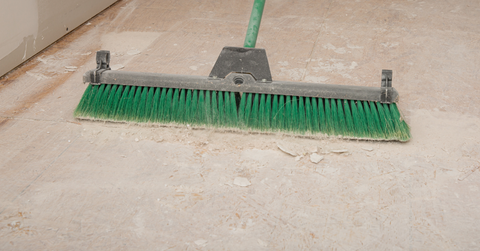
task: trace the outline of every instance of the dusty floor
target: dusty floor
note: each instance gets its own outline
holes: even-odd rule
[[[274,79],[356,85],[379,86],[381,69],[393,69],[393,84],[400,93],[400,105],[412,131],[412,140],[407,143],[356,141],[336,139],[315,140],[274,135],[255,135],[183,128],[143,127],[125,124],[108,124],[74,120],[72,114],[86,86],[82,84],[82,73],[95,67],[95,50],[107,49],[112,52],[112,67],[122,70],[207,75],[224,45],[241,46],[253,1],[197,1],[125,0],[119,2],[0,80],[0,250],[371,250],[480,250],[480,98],[479,74],[480,64],[480,2],[475,0],[449,1],[312,0],[300,2],[284,0],[267,1],[257,47],[266,48]],[[318,165],[310,161],[309,154],[314,151],[325,157]],[[305,156],[299,159],[282,152],[278,144]]]

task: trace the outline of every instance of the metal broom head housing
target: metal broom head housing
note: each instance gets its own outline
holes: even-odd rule
[[[90,83],[75,112],[75,117],[85,119],[126,122],[173,124],[187,124],[200,127],[217,127],[266,132],[280,132],[305,135],[332,135],[352,138],[407,141],[410,137],[408,126],[402,118],[396,104],[398,100],[398,93],[392,86],[392,71],[383,69],[381,87],[367,87],[295,82],[272,81],[265,49],[237,47],[224,47],[208,77],[183,75],[113,71],[109,69],[109,51],[97,51],[97,69],[84,73],[84,82]]]

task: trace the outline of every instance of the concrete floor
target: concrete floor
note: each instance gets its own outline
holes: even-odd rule
[[[381,69],[393,69],[393,84],[400,93],[400,106],[412,131],[412,140],[406,143],[343,140],[333,138],[317,140],[276,135],[255,135],[183,128],[150,127],[74,120],[72,114],[86,87],[82,82],[82,73],[95,67],[94,52],[105,48],[112,52],[112,66],[123,70],[198,75],[207,75],[224,45],[241,46],[253,1],[225,1],[125,0],[119,2],[0,80],[0,250],[480,250],[480,244],[480,98],[479,72],[480,66],[480,2],[476,0],[445,1],[315,0],[306,1],[276,0],[267,1],[257,46],[266,49],[274,79],[369,86],[379,86]],[[304,155],[299,160],[279,150],[278,144]],[[325,158],[318,165],[309,161],[309,154],[315,150]],[[251,185],[239,186],[235,178],[246,178]],[[348,151],[340,154],[331,151],[341,149]]]

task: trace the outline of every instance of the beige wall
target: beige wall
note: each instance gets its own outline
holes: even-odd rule
[[[0,76],[2,76],[40,51],[75,28],[112,4],[118,0],[0,0]]]

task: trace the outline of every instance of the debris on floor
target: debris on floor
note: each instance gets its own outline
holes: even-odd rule
[[[373,148],[367,147],[362,147],[363,150],[368,151],[370,152],[374,150]]]
[[[286,153],[294,157],[300,156],[302,157],[307,155],[311,153],[314,153],[318,152],[318,147],[314,145],[305,145],[284,141],[279,141],[275,143],[279,149],[285,153]]]
[[[117,70],[125,68],[124,67],[124,65],[120,64],[115,64],[110,66],[111,70]]]
[[[77,67],[75,66],[65,66],[65,71],[70,72],[75,72],[77,69]]]
[[[245,187],[251,185],[250,181],[246,178],[242,177],[237,177],[234,179],[234,183],[235,185]]]
[[[208,241],[203,239],[199,239],[198,241],[197,239],[194,243],[199,246],[203,247],[206,246],[206,245]]]
[[[287,148],[288,147],[283,144],[278,142],[277,143],[277,147],[282,151],[294,157],[298,155],[297,154],[294,150]]]
[[[324,157],[315,153],[314,153],[310,155],[310,161],[316,164],[323,160],[324,158]]]

